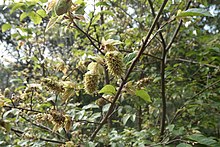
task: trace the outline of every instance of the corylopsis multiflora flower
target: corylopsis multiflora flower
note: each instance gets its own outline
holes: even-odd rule
[[[94,93],[96,91],[98,84],[98,75],[94,73],[89,71],[89,72],[86,73],[84,77],[84,88],[87,93],[90,94]]]
[[[107,52],[105,56],[106,58],[106,62],[109,72],[114,76],[116,76],[121,77],[123,73],[123,57],[122,53],[121,53],[118,51],[111,51]]]

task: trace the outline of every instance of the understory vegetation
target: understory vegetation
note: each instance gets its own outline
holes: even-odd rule
[[[207,146],[212,147],[220,146],[220,38],[219,30],[220,26],[220,1],[216,0],[140,0],[136,1],[128,0],[30,0],[18,1],[5,0],[0,9],[0,24],[1,28],[0,39],[0,116],[0,146],[12,147],[35,146],[41,146],[48,147],[52,146],[67,147],[81,146],[90,147],[95,146],[99,147],[108,146],[118,147],[143,146],[158,147],[162,146],[177,147]]]

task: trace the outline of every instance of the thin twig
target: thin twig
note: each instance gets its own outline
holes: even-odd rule
[[[6,105],[4,106],[3,107],[12,109],[14,109],[12,108],[21,110],[25,111],[29,111],[37,113],[44,113],[42,112],[37,110],[33,110],[32,108],[32,110],[24,108],[11,106]]]
[[[32,111],[33,104],[33,100],[34,90],[32,88],[31,94],[31,98],[30,96],[31,101],[30,108]]]
[[[40,124],[34,123],[33,120],[32,120],[20,115],[22,118],[28,122],[29,122],[33,125],[40,128],[50,132],[51,133],[56,135],[63,139],[67,139],[66,138],[59,134],[55,132],[52,132],[54,131],[49,128]]]
[[[220,69],[220,66],[218,66],[210,64],[204,64],[196,61],[185,59],[179,58],[175,58],[177,59],[167,59],[167,61],[178,61],[185,62],[189,63],[198,64],[201,66],[205,66],[215,68]]]
[[[201,94],[207,90],[211,87],[212,87],[217,84],[220,83],[220,80],[219,80],[215,82],[205,88],[204,89],[200,91],[196,94],[189,99],[193,99]]]
[[[87,123],[100,124],[99,122],[94,122],[86,120],[74,120],[74,122],[82,122]]]
[[[97,40],[92,37],[84,31],[75,23],[74,19],[71,14],[69,14],[70,20],[73,25],[86,36],[94,47],[103,55],[105,55],[104,52],[102,52],[98,46],[97,47],[93,41],[94,41],[94,40],[100,44]]]
[[[154,58],[158,60],[160,60],[162,59],[151,54],[145,53],[142,54],[153,58]],[[119,49],[120,52],[131,53],[135,52],[134,51],[122,50]]]
[[[152,13],[153,17],[157,16],[156,15],[155,12],[152,1],[150,0],[148,0],[148,2],[150,6]],[[159,32],[159,37],[160,35],[162,45],[165,50],[166,47],[166,43],[162,34],[162,32]],[[160,27],[160,25],[158,21],[157,23],[157,29],[161,28]]]
[[[37,139],[48,142],[56,143],[60,144],[64,144],[66,143],[61,141],[55,140],[53,140],[45,138],[40,137],[38,138]],[[14,133],[24,134],[24,132],[23,131],[12,128],[11,127],[11,131],[16,132]]]

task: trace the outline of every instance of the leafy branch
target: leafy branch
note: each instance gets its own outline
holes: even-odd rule
[[[114,108],[116,102],[119,97],[124,85],[126,84],[127,80],[135,65],[143,53],[149,43],[149,41],[151,34],[152,34],[155,27],[165,6],[168,1],[169,0],[164,0],[162,5],[161,6],[159,11],[153,22],[149,31],[143,43],[141,48],[138,53],[138,54],[133,61],[130,66],[125,76],[124,80],[122,80],[121,84],[112,102],[108,111],[105,115],[103,119],[101,120],[100,124],[95,130],[91,136],[91,140],[95,140],[94,139],[99,131],[106,122],[110,114],[113,112]]]

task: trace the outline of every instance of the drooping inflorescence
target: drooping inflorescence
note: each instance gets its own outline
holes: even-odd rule
[[[121,53],[118,51],[109,51],[111,52],[107,52],[105,56],[106,58],[106,62],[109,72],[114,76],[121,77],[123,73],[123,57],[122,53]]]

